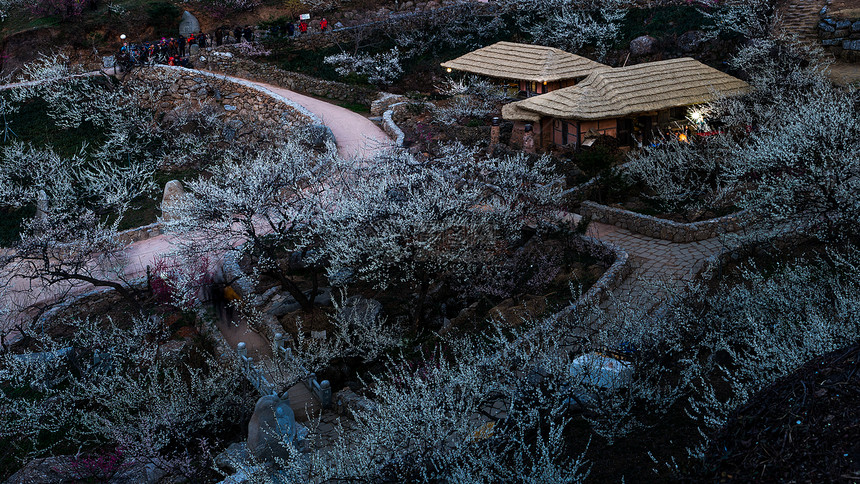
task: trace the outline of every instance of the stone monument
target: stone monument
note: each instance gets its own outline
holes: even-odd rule
[[[171,209],[172,205],[178,200],[185,195],[185,191],[181,183],[177,180],[171,180],[166,183],[161,204],[162,214],[162,220],[167,221],[174,219],[175,215]]]
[[[282,396],[272,395],[263,396],[257,402],[248,427],[248,450],[259,459],[266,461],[272,461],[276,458],[287,460],[291,451],[285,446],[290,445],[296,446],[298,433],[294,413],[290,406],[289,399],[285,391]]]
[[[184,11],[179,27],[179,35],[188,38],[191,34],[195,34],[200,32],[200,26],[199,22],[194,15],[187,11]]]

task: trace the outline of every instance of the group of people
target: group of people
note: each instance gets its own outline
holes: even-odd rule
[[[139,44],[124,42],[116,59],[117,65],[123,68],[147,64],[164,64],[191,67],[189,56],[195,49],[191,47],[195,45],[200,49],[243,42],[253,42],[259,38],[256,28],[252,26],[237,26],[233,28],[227,27],[219,27],[212,33],[200,33],[192,34],[188,37],[165,38],[152,42],[146,41]],[[307,34],[309,27],[309,23],[303,19],[297,23],[291,22],[273,25],[269,30],[269,34],[276,36],[285,36],[292,37],[298,34]],[[318,22],[318,27],[321,32],[325,32],[329,27],[327,19],[323,18]]]
[[[292,37],[303,34],[307,34],[311,26],[309,22],[305,20],[300,20],[297,24],[293,22],[277,23],[271,26],[269,30],[269,33],[274,36],[281,37],[283,36]],[[322,18],[316,26],[321,33],[329,30],[328,19]]]
[[[164,37],[157,41],[153,42],[146,41],[139,44],[124,42],[117,57],[117,62],[121,67],[149,64],[157,64],[180,65],[186,67],[191,67],[187,57],[193,44],[204,48],[207,44],[207,40],[204,34],[193,34],[189,37],[168,38]]]
[[[249,26],[232,29],[225,27],[217,29],[213,34],[201,33],[196,33],[186,37],[181,36],[168,38],[164,37],[157,41],[147,41],[137,44],[124,42],[117,56],[116,62],[121,68],[149,64],[157,64],[176,65],[186,67],[192,67],[188,57],[193,53],[195,44],[199,49],[244,41],[250,42],[254,40],[254,29]]]

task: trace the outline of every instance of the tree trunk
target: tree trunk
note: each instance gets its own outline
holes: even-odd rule
[[[429,287],[429,278],[427,274],[423,274],[420,282],[418,298],[415,315],[413,322],[412,329],[417,332],[420,324],[422,322],[425,302]]]

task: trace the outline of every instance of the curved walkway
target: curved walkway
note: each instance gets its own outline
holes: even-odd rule
[[[616,244],[628,252],[633,271],[613,292],[611,297],[601,305],[605,310],[614,305],[628,306],[644,313],[652,311],[671,292],[681,292],[687,284],[693,280],[702,267],[706,259],[721,252],[724,247],[719,237],[688,243],[679,243],[649,237],[614,226],[596,222],[591,222],[588,228],[588,236]]]
[[[220,77],[239,82],[252,84],[261,87],[300,105],[315,115],[325,125],[330,128],[335,139],[339,155],[347,159],[363,159],[371,156],[375,153],[391,146],[391,141],[386,133],[366,117],[342,107],[274,85],[216,73],[211,73]]]
[[[228,76],[223,76],[233,80],[257,85],[301,105],[314,114],[331,129],[334,135],[340,155],[349,158],[365,158],[390,146],[390,140],[384,132],[365,117],[341,107],[278,87]],[[90,291],[93,287],[86,284],[79,284],[72,287],[67,284],[45,285],[8,273],[0,274],[0,278],[5,284],[0,295],[0,311],[6,306],[26,307],[41,303],[49,303],[58,299],[70,297]],[[147,266],[152,266],[156,258],[172,251],[174,247],[173,241],[175,236],[166,234],[129,244],[125,251],[127,262],[124,272],[126,278],[131,279],[145,275]],[[20,83],[12,85],[0,86],[1,90],[32,83]],[[13,324],[19,319],[10,317],[4,324]],[[82,74],[86,76],[99,75],[99,71]]]

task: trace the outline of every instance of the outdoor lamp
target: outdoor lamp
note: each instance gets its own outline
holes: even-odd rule
[[[447,73],[451,73],[452,71],[452,70],[450,67],[446,69]]]
[[[120,37],[120,39],[124,41],[127,37],[126,34],[121,34]]]

